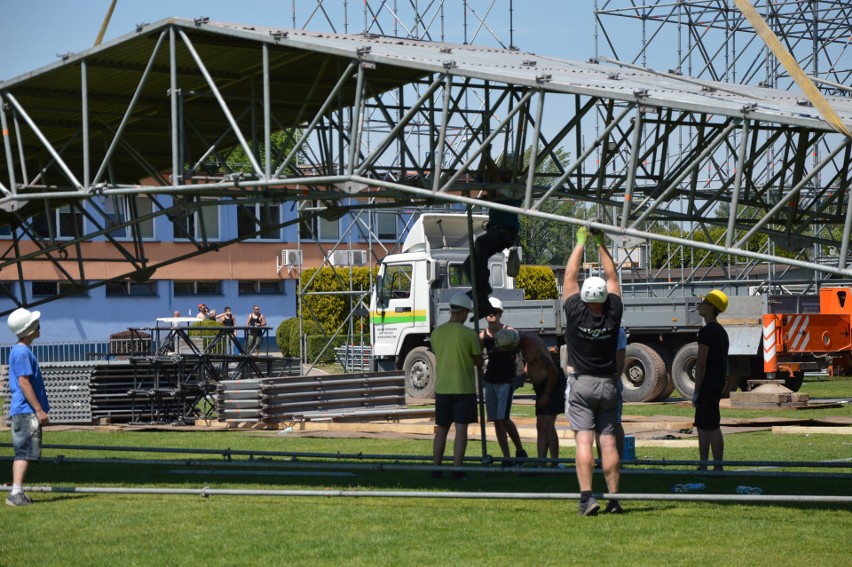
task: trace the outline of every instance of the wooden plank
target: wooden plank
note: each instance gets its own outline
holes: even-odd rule
[[[852,426],[829,427],[823,426],[772,426],[772,433],[785,434],[822,434],[845,435],[852,435]]]

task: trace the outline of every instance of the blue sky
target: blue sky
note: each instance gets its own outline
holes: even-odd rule
[[[0,81],[12,78],[56,61],[57,55],[85,50],[93,45],[111,0],[1,0],[0,5]],[[301,27],[318,5],[315,0],[119,0],[104,40],[134,32],[137,23],[152,22],[169,17],[191,18],[205,16],[213,20],[287,28],[293,28],[293,6],[295,1],[297,27]],[[514,0],[514,44],[523,50],[568,59],[586,60],[594,55],[594,0]],[[361,0],[326,0],[323,4],[341,33],[344,5],[348,6],[349,32],[356,33],[364,29],[364,15]],[[447,42],[462,42],[463,36],[462,0],[445,0],[444,26]],[[509,43],[508,0],[497,0],[486,19],[488,26],[503,43]],[[475,15],[468,13],[468,38],[479,30],[476,42],[495,45],[496,41],[485,27],[480,26]],[[307,29],[328,31],[329,27],[321,12],[315,12]],[[480,13],[486,11],[492,0],[470,0],[469,4]],[[440,20],[437,13],[430,29],[438,33]],[[396,0],[399,6],[408,5],[408,0]],[[380,6],[379,0],[371,0],[371,5]],[[392,32],[387,22],[385,32]],[[383,21],[391,22],[386,14]]]

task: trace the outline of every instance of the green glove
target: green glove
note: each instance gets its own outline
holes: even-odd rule
[[[597,246],[602,247],[604,244],[604,234],[602,231],[598,230],[593,230],[592,233],[594,239],[597,245]]]
[[[577,244],[582,245],[580,246],[585,246],[589,234],[589,230],[584,226],[578,229],[576,233],[576,238]]]

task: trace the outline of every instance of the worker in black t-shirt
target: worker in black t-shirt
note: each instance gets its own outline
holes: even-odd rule
[[[724,470],[722,465],[724,444],[720,424],[721,419],[719,405],[726,381],[729,340],[727,333],[717,321],[717,316],[726,310],[728,305],[728,298],[722,291],[714,290],[703,297],[696,309],[705,322],[705,326],[698,332],[698,352],[695,369],[695,387],[692,402],[695,409],[695,426],[698,433],[700,461],[707,461],[711,448],[714,462],[714,470]],[[706,464],[701,464],[698,470],[706,470]]]
[[[578,509],[580,515],[595,515],[601,507],[592,495],[595,432],[599,432],[604,474],[610,494],[618,492],[620,462],[615,437],[618,414],[618,403],[616,355],[623,308],[619,283],[614,263],[605,245],[602,233],[582,227],[577,231],[577,242],[567,263],[563,285],[565,320],[565,338],[568,349],[568,364],[575,371],[568,379],[569,388],[568,417],[576,440],[576,468],[581,496]],[[606,279],[594,276],[586,278],[581,289],[578,280],[585,244],[591,233],[597,246]],[[606,513],[621,513],[622,508],[616,499],[611,499],[606,506]]]

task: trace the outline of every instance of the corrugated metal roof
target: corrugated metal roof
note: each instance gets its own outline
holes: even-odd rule
[[[87,63],[93,153],[101,152],[120,124],[158,39],[165,33],[159,53],[152,59],[149,80],[138,92],[139,99],[124,136],[125,144],[112,161],[112,182],[132,184],[152,171],[171,170],[171,127],[168,29],[173,25],[188,36],[235,115],[251,112],[247,103],[262,93],[262,44],[269,46],[272,115],[281,127],[291,127],[312,117],[353,58],[377,64],[370,74],[370,85],[380,93],[449,68],[454,75],[517,85],[538,86],[547,91],[593,96],[623,101],[641,100],[645,105],[738,117],[747,114],[762,121],[826,130],[830,129],[800,94],[761,88],[708,82],[611,65],[561,60],[519,51],[381,37],[316,33],[223,23],[197,23],[183,19],[166,19],[22,76],[0,83],[0,95],[13,95],[56,148],[62,148],[68,162],[81,162],[81,60]],[[181,45],[175,52],[187,126],[195,130],[187,137],[188,155],[201,156],[227,128],[218,105],[188,49]],[[30,171],[42,167],[51,158],[28,128],[22,128],[22,138]],[[834,97],[829,99],[848,128],[852,129],[852,99]],[[348,107],[354,99],[355,87],[353,80],[343,87],[335,104]],[[8,180],[6,160],[0,158],[0,179]],[[224,143],[237,144],[232,133],[226,133]]]

